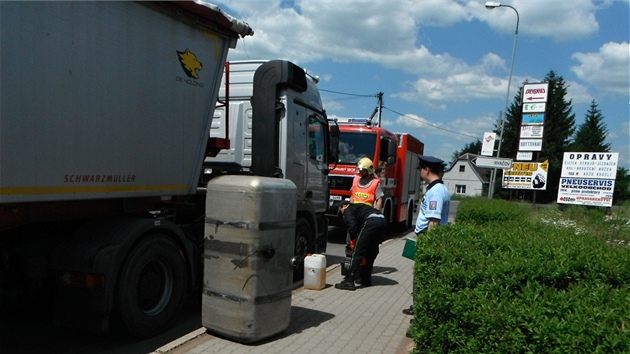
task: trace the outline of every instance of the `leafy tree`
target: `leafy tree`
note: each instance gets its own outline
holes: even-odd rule
[[[548,83],[548,89],[543,136],[542,152],[534,152],[534,161],[538,162],[549,161],[549,168],[546,182],[547,186],[545,191],[537,191],[536,197],[540,202],[547,203],[557,200],[558,187],[561,171],[564,152],[568,151],[572,141],[571,138],[575,130],[575,114],[572,113],[571,100],[566,101],[567,85],[562,76],[558,76],[552,69],[545,77],[543,81]],[[515,158],[518,150],[522,112],[522,88],[515,96],[513,102],[507,111],[504,130],[502,148],[500,156]],[[534,198],[533,191],[526,191],[522,193],[523,197],[530,200]],[[500,129],[497,129],[496,133],[500,133]]]
[[[576,131],[573,143],[572,142],[570,151],[583,152],[609,152],[611,145],[605,142],[608,132],[604,121],[604,117],[599,109],[595,100],[592,100],[590,108],[586,114],[584,123],[579,126]],[[621,203],[630,198],[630,191],[628,190],[630,183],[630,177],[627,169],[620,167],[617,170],[615,188],[613,194],[613,199],[615,203]]]
[[[478,155],[480,154],[482,147],[482,143],[478,138],[475,142],[471,142],[466,144],[462,150],[457,150],[452,154],[450,164],[451,166],[456,163],[459,157],[467,153]]]
[[[499,124],[495,125],[495,132],[498,138],[502,139],[501,151],[499,157],[506,157],[515,158],[517,153],[520,133],[520,128],[522,117],[522,108],[521,104],[522,100],[522,86],[514,96],[514,99],[507,111],[505,115],[505,125],[503,131],[503,136],[501,136],[501,128]]]
[[[515,158],[518,150],[518,146],[522,113],[522,108],[521,104],[522,100],[522,86],[514,96],[513,101],[504,116],[504,123],[503,136],[501,136],[501,122],[499,121],[495,126],[494,132],[497,134],[497,139],[501,140],[501,149],[497,157],[506,157]],[[502,190],[501,184],[502,171],[497,169],[494,186],[494,190],[503,197],[507,196],[509,190]]]
[[[558,188],[560,177],[564,152],[568,151],[571,143],[571,138],[575,130],[575,114],[572,113],[571,100],[564,100],[567,93],[567,86],[562,76],[558,76],[554,71],[550,71],[546,76],[544,81],[549,82],[549,89],[547,107],[545,117],[542,151],[539,154],[539,161],[549,160],[549,167],[547,179],[547,189],[540,196],[542,202],[551,202],[557,199]]]
[[[604,117],[599,109],[595,100],[592,100],[589,111],[586,113],[585,122],[579,126],[576,132],[574,140],[571,146],[571,151],[584,152],[606,152],[610,151],[610,144],[605,142],[608,132],[605,124],[603,121]]]
[[[613,194],[613,202],[616,204],[621,204],[625,201],[630,199],[630,174],[628,169],[621,167],[620,166],[617,170],[615,185],[615,188]]]

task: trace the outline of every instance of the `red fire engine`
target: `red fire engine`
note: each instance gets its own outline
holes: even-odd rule
[[[419,202],[418,198],[421,191],[421,179],[417,170],[418,162],[418,155],[423,154],[424,144],[416,138],[406,133],[393,133],[381,127],[371,125],[369,119],[353,118],[340,118],[336,121],[340,128],[339,147],[339,160],[337,164],[331,164],[329,178],[330,202],[327,216],[331,225],[342,226],[343,222],[341,218],[337,213],[339,205],[343,200],[349,200],[353,178],[357,175],[356,164],[361,158],[368,157],[374,162],[375,172],[381,180],[384,194],[382,211],[390,225],[394,223],[406,229],[410,228],[414,223],[413,216]]]

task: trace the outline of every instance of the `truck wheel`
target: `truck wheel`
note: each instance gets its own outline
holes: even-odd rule
[[[172,325],[181,309],[185,299],[187,279],[185,261],[176,243],[165,235],[157,234],[149,237],[133,248],[121,269],[117,290],[117,303],[120,317],[127,330],[133,335],[140,338],[147,338],[163,332]]]
[[[293,273],[293,280],[296,281],[303,279],[304,271],[304,262],[307,254],[311,252],[314,236],[309,223],[303,219],[298,219],[296,227],[294,255],[296,258],[296,266]]]

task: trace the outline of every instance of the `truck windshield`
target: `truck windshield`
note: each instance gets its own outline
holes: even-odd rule
[[[358,133],[340,132],[339,151],[339,163],[346,164],[355,164],[363,157],[367,157],[373,160],[376,147],[376,134],[364,133],[366,132]]]
[[[324,134],[327,130],[324,126],[325,119],[323,122],[313,115],[309,116],[309,135],[308,139],[309,147],[309,158],[316,160],[320,162],[325,163],[325,138]]]

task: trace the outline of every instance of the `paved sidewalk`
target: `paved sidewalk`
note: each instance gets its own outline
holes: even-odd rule
[[[291,317],[289,327],[280,334],[267,340],[250,345],[242,344],[214,336],[202,328],[161,348],[157,349],[155,353],[167,353],[171,354],[188,353],[311,353],[315,352],[328,353],[389,353],[393,354],[408,353],[413,347],[413,342],[405,336],[411,316],[402,314],[401,310],[411,304],[413,262],[401,256],[406,235],[388,240],[381,245],[380,253],[376,259],[372,279],[373,286],[350,291],[335,289],[334,284],[342,280],[339,264],[332,264],[327,260],[326,288],[319,290],[309,290],[299,287],[293,291],[291,303]]]

